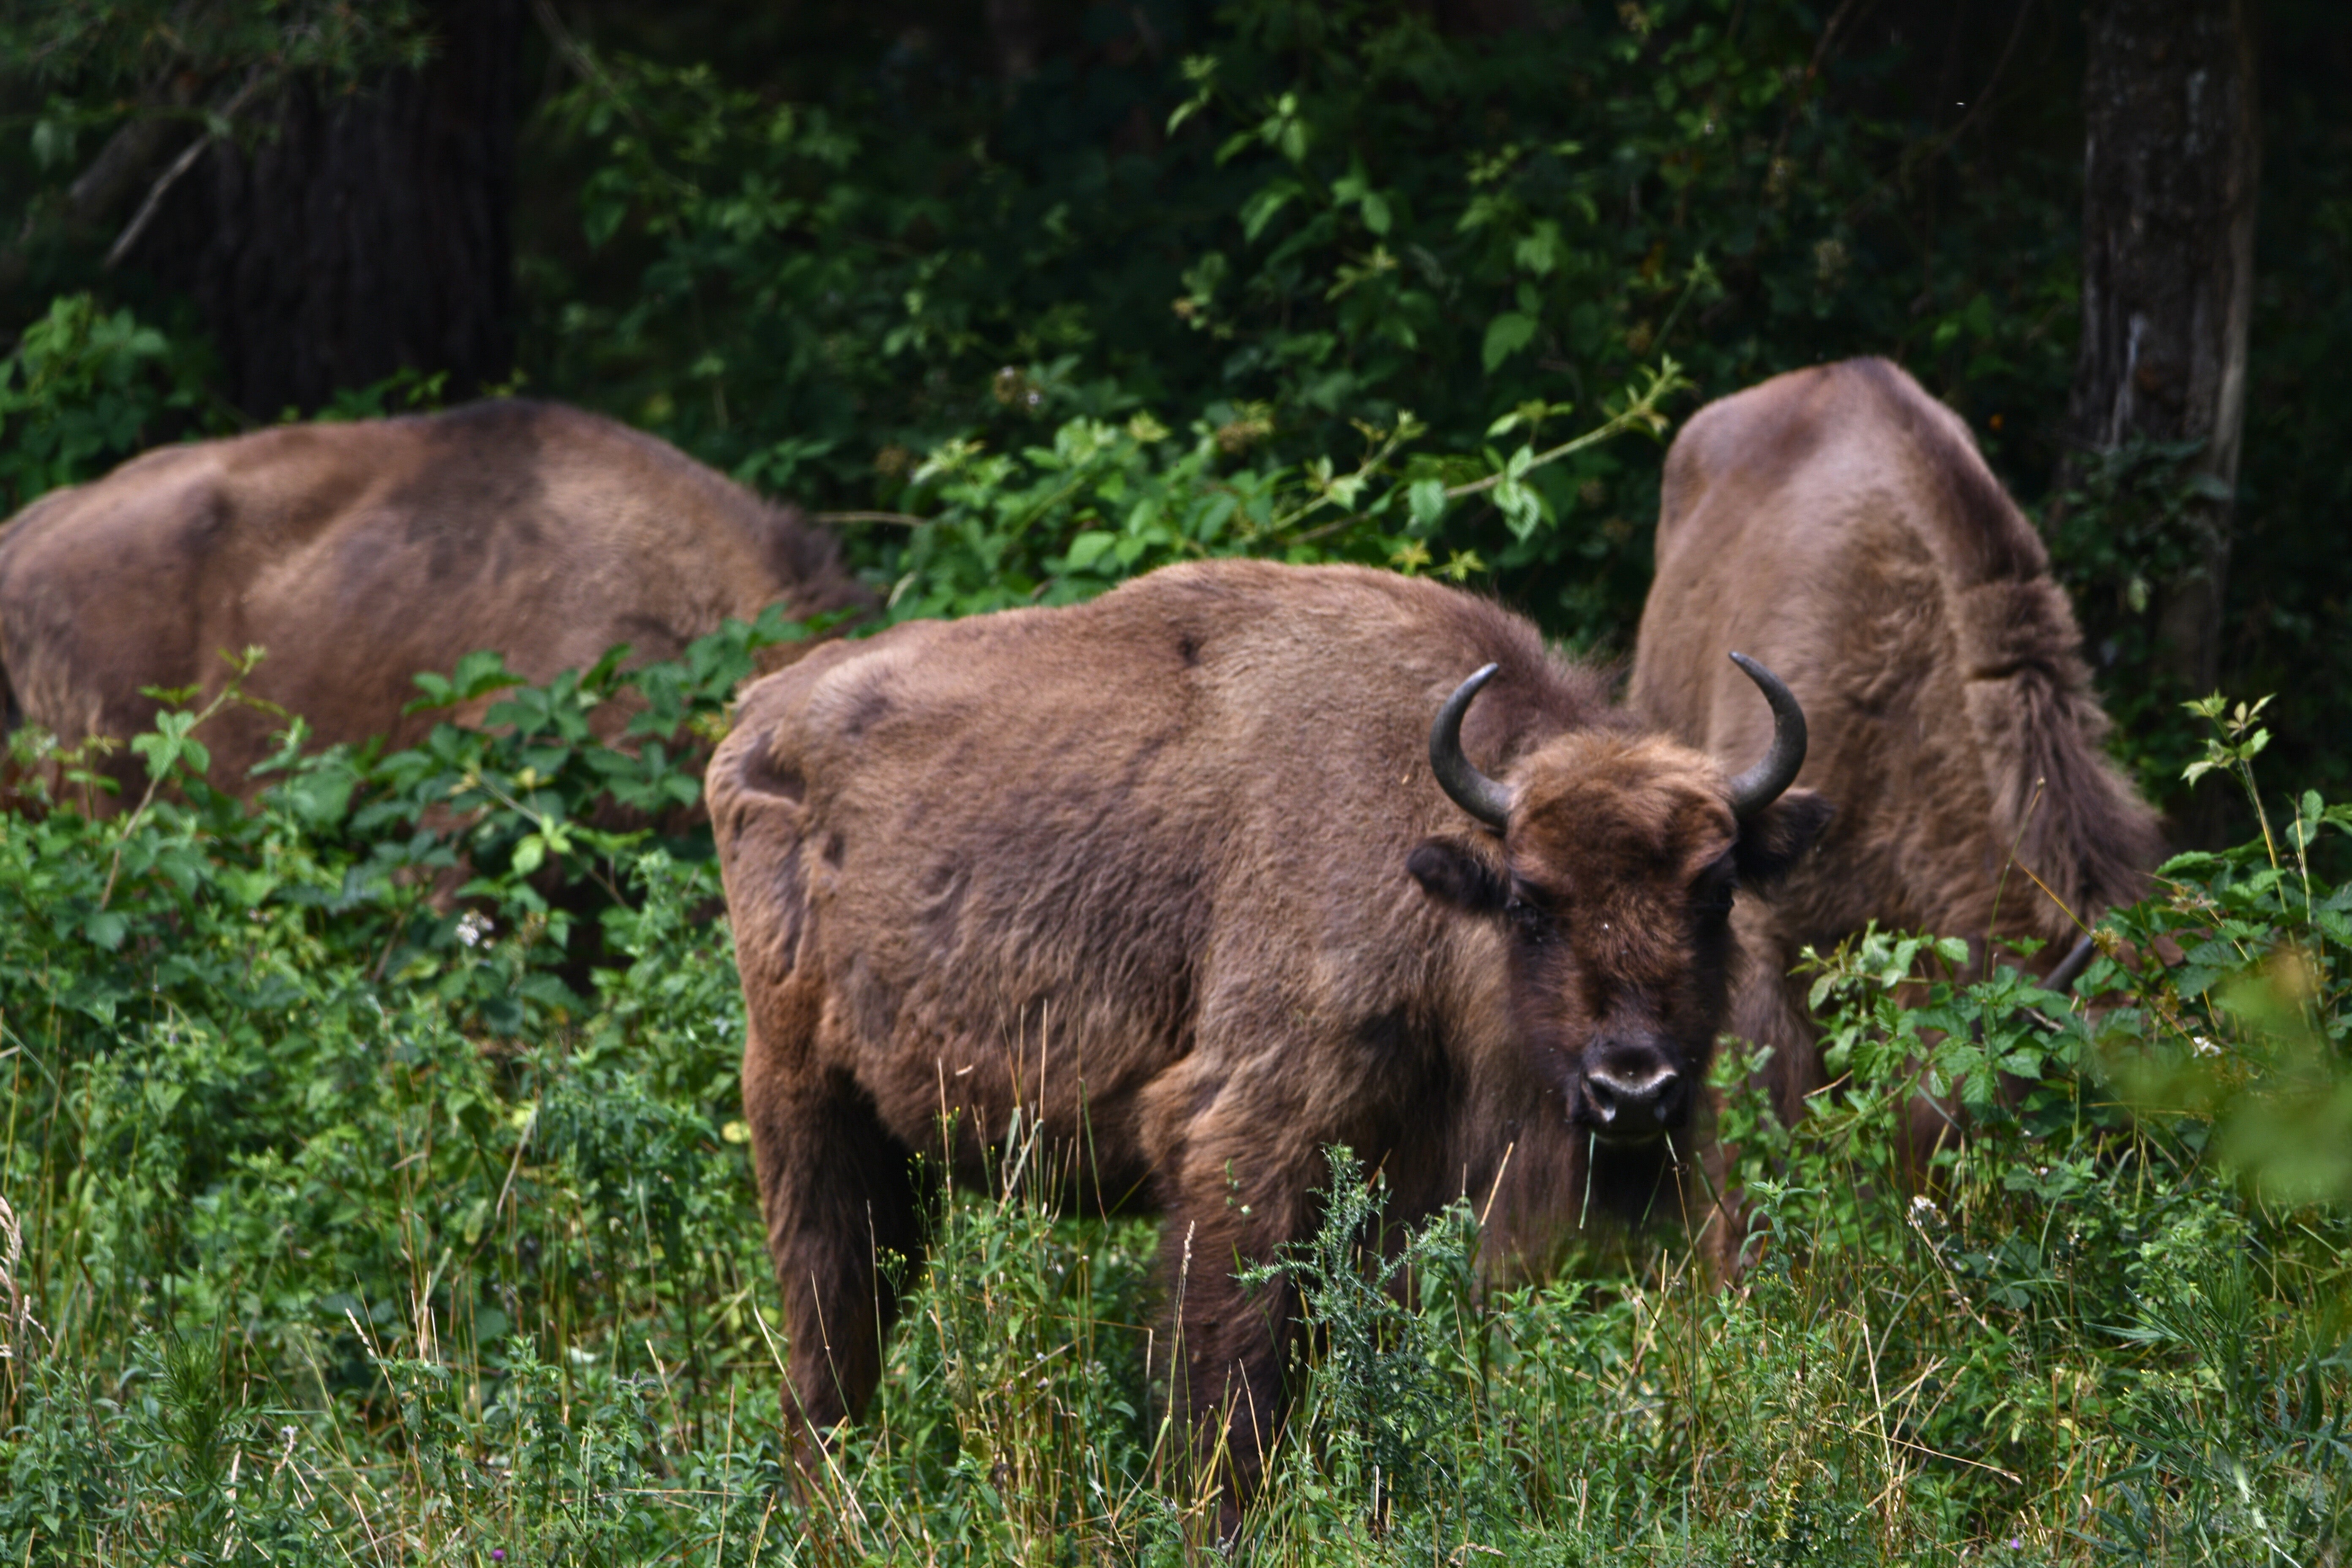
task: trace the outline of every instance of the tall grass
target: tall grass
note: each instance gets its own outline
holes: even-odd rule
[[[807,1478],[778,1446],[782,1352],[737,1099],[741,1012],[707,842],[594,826],[612,791],[676,801],[672,763],[595,748],[582,715],[631,682],[611,669],[510,700],[500,736],[446,730],[419,753],[304,761],[248,816],[194,782],[196,755],[146,747],[173,785],[100,821],[61,807],[0,821],[0,1562],[32,1563],[1174,1563],[1214,1550],[1215,1504],[1188,1485],[1166,1411],[1167,1344],[1149,1224],[1056,1219],[1034,1195],[1034,1150],[1016,1136],[990,1183],[948,1193],[870,1415]],[[2281,808],[2270,842],[2174,864],[2157,900],[2116,918],[2086,1006],[2006,978],[1962,984],[1929,942],[1875,936],[1820,962],[1837,1080],[1797,1129],[1773,1122],[1737,1048],[1718,1076],[1750,1239],[1746,1272],[1721,1289],[1679,1234],[1593,1235],[1540,1282],[1491,1277],[1467,1204],[1397,1241],[1378,1181],[1337,1151],[1320,1232],[1281,1260],[1305,1305],[1288,1431],[1234,1552],[1255,1563],[2341,1562],[2351,1511],[2343,966],[2352,900],[2306,865],[2316,837],[2352,818],[2310,797]],[[708,720],[747,645],[740,635],[656,678],[645,735]],[[1893,1127],[1922,1088],[1962,1110],[1969,1131],[1918,1191],[1895,1163]]]

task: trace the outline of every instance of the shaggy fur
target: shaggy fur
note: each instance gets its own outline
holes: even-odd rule
[[[1631,724],[1593,672],[1553,658],[1532,626],[1472,595],[1380,572],[1227,562],[1166,568],[1082,606],[897,626],[864,643],[834,645],[749,689],[709,780],[750,1019],[742,1091],[790,1338],[787,1403],[806,1435],[858,1412],[875,1389],[894,1300],[877,1252],[920,1258],[921,1198],[908,1162],[925,1152],[976,1181],[1018,1117],[1066,1153],[1065,1202],[1160,1211],[1182,1373],[1176,1384],[1205,1458],[1229,1440],[1228,1520],[1254,1481],[1278,1416],[1288,1301],[1246,1298],[1233,1273],[1309,1232],[1327,1146],[1344,1142],[1385,1173],[1399,1218],[1424,1215],[1464,1192],[1486,1204],[1496,1256],[1536,1253],[1591,1205],[1637,1216],[1654,1199],[1668,1156],[1664,1144],[1601,1149],[1588,1171],[1583,1075],[1612,1052],[1701,1079],[1724,1007],[1733,885],[1771,881],[1806,847],[1828,810],[1801,791],[1736,824],[1716,761]],[[1506,834],[1482,829],[1443,795],[1428,765],[1430,721],[1455,683],[1489,660],[1502,668],[1468,712],[1465,752],[1515,795]]]
[[[96,481],[42,497],[0,531],[0,659],[9,707],[72,744],[89,735],[125,737],[151,725],[157,707],[142,687],[196,688],[208,700],[230,677],[221,653],[259,644],[268,654],[247,689],[310,721],[319,744],[384,736],[394,747],[416,742],[446,714],[404,715],[418,671],[449,671],[465,653],[490,647],[534,683],[592,664],[614,644],[629,643],[638,662],[671,658],[728,617],[751,618],[772,601],[804,615],[870,602],[836,563],[832,539],[657,440],[581,410],[502,400],[431,416],[274,428],[240,437],[155,449]],[[236,709],[206,728],[215,784],[242,794],[279,720]],[[771,668],[806,645],[772,652]],[[128,785],[139,764],[117,757]]]
[[[1764,721],[1744,682],[1727,677],[1720,650],[1734,646],[1776,669],[1803,703],[1811,737],[1801,781],[1839,807],[1818,849],[1767,902],[1744,905],[1736,923],[1753,964],[1734,1003],[1734,1031],[1775,1048],[1774,1095],[1791,1119],[1822,1079],[1801,983],[1784,978],[1805,943],[1825,952],[1872,921],[1970,939],[2041,938],[2045,970],[2102,909],[2138,897],[2159,850],[2154,815],[2101,749],[2107,727],[2079,652],[2080,634],[2037,535],[1987,468],[1963,423],[1892,363],[1865,358],[1785,374],[1700,410],[1668,455],[1656,542],[1657,573],[1641,623],[1629,706],[1685,742],[1727,754],[1761,742]]]

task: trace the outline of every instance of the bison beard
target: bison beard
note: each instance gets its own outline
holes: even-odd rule
[[[1181,1374],[1171,1380],[1202,1461],[1219,1464],[1228,1531],[1258,1477],[1279,1417],[1291,1301],[1245,1296],[1233,1275],[1311,1231],[1328,1146],[1346,1142],[1385,1174],[1394,1218],[1421,1216],[1465,1192],[1487,1206],[1492,1257],[1536,1258],[1591,1205],[1638,1219],[1658,1198],[1724,1013],[1733,889],[1774,881],[1811,845],[1829,807],[1787,784],[1802,755],[1802,718],[1779,691],[1780,730],[1766,763],[1734,781],[1708,756],[1643,731],[1607,702],[1600,675],[1550,657],[1533,626],[1471,595],[1382,573],[1231,562],[1168,568],[1082,606],[897,626],[863,644],[832,646],[750,689],[709,781],[750,1021],[742,1087],[790,1337],[786,1407],[804,1442],[860,1410],[876,1387],[895,1297],[877,1254],[919,1257],[923,1202],[916,1156],[978,1180],[1016,1118],[1068,1152],[1065,1202],[1160,1211]]]

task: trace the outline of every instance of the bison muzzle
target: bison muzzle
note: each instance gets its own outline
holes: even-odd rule
[[[1788,787],[1804,756],[1803,716],[1777,679],[1748,664],[1777,721],[1765,761],[1738,776],[1611,706],[1601,674],[1552,657],[1532,625],[1468,594],[1367,569],[1223,561],[1163,569],[1084,605],[905,626],[824,649],[752,687],[709,776],[750,1022],[742,1090],[790,1339],[785,1409],[805,1441],[859,1411],[872,1394],[903,1273],[877,1266],[886,1253],[919,1259],[927,1170],[977,1180],[1016,1124],[1066,1150],[1061,1202],[1161,1212],[1179,1403],[1203,1463],[1218,1466],[1228,1527],[1256,1480],[1278,1423],[1294,1304],[1281,1285],[1251,1296],[1234,1275],[1312,1232],[1328,1147],[1348,1144],[1383,1173],[1394,1219],[1424,1215],[1465,1193],[1484,1207],[1490,1259],[1534,1259],[1591,1209],[1638,1219],[1657,1199],[1689,1130],[1726,1003],[1734,891],[1775,881],[1808,847],[1830,815],[1820,797]]]

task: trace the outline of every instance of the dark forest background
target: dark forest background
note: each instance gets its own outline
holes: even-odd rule
[[[2233,828],[2175,782],[2200,743],[2182,700],[2276,692],[2273,775],[2340,795],[2352,766],[2352,646],[2337,628],[2352,587],[2352,319],[2337,298],[2352,256],[2352,31],[2327,0],[1689,0],[1297,5],[1280,0],[882,0],[742,6],[599,0],[228,4],[0,5],[0,483],[15,504],[158,441],[295,416],[390,411],[501,390],[574,401],[645,426],[763,489],[832,513],[877,583],[899,586],[943,547],[908,520],[939,516],[961,468],[925,460],[951,440],[1067,468],[1079,430],[1138,432],[1140,470],[1167,471],[1190,428],[1213,464],[1339,464],[1416,415],[1422,473],[1460,473],[1597,423],[1636,373],[1670,355],[1691,380],[1670,416],[1787,369],[1852,353],[1892,356],[1967,417],[1999,473],[2042,523],[2085,624],[2121,746],[2189,837]],[[1526,501],[1430,506],[1348,548],[1489,586],[1575,644],[1624,650],[1646,583],[1662,437],[1602,445],[1525,476]],[[1077,572],[1083,516],[1004,553],[1027,517],[1001,507],[966,529],[989,588],[924,599],[926,610],[979,608]],[[2233,340],[2244,353],[2242,433],[2210,409]],[[2135,288],[2154,303],[2148,352],[2110,343]],[[2229,306],[2256,192],[2250,308],[2231,339]]]
[[[520,393],[604,409],[830,521],[895,617],[1072,600],[1187,552],[1370,561],[1496,592],[1574,646],[1625,653],[1645,589],[1663,444],[1701,401],[1824,358],[1887,354],[1957,408],[2044,533],[2080,611],[2121,752],[2170,813],[2178,856],[2066,998],[2004,966],[1971,984],[1967,942],[1874,931],[1809,965],[1830,1083],[1789,1126],[1765,1095],[1766,1055],[1727,1037],[1711,1083],[1748,1228],[1746,1274],[1718,1289],[1692,1235],[1586,1230],[1547,1281],[1489,1273],[1467,1200],[1401,1245],[1339,1150],[1318,1237],[1286,1261],[1305,1318],[1286,1438],[1235,1563],[2342,1563],[2352,1523],[2352,29],[2329,0],[817,0],[761,7],[633,0],[0,0],[0,515],[162,441]],[[1053,1215],[1050,1144],[1010,1130],[998,1172],[940,1205],[875,1407],[818,1481],[781,1446],[777,1332],[739,1073],[746,1026],[710,841],[607,826],[694,798],[698,755],[658,738],[714,732],[768,623],[715,632],[677,662],[514,689],[478,656],[425,693],[501,700],[411,750],[293,755],[256,802],[215,792],[194,710],[130,740],[148,785],[99,816],[88,756],[58,759],[61,808],[0,816],[0,1563],[1170,1563],[1208,1560],[1219,1504],[1185,1479],[1150,1223]],[[1914,1155],[1922,1088],[1967,1119],[1925,1175]],[[2203,733],[2181,703],[2214,689],[2275,705]],[[589,709],[640,702],[631,751],[593,743]]]

